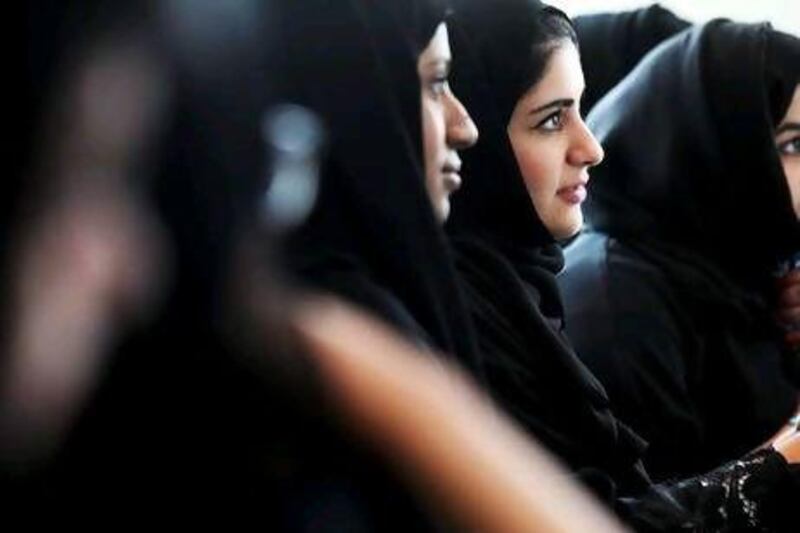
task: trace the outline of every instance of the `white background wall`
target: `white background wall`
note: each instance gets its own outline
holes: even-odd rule
[[[769,21],[778,29],[800,36],[800,0],[662,0],[657,2],[686,19],[698,22],[716,17],[725,17],[744,22]],[[544,0],[560,8],[570,15],[602,11],[617,11],[631,9],[652,4],[656,0]]]

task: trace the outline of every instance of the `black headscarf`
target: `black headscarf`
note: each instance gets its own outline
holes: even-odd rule
[[[766,24],[748,25],[717,20],[681,33],[648,56],[617,88],[598,104],[587,121],[607,151],[604,163],[595,170],[586,209],[590,225],[627,242],[638,242],[669,257],[677,247],[701,264],[711,265],[739,286],[756,289],[766,283],[777,262],[800,247],[800,227],[792,208],[789,191],[774,142],[775,120],[785,114],[794,87],[800,78],[800,43],[794,38],[772,31]]]
[[[555,242],[531,206],[530,197],[519,172],[515,158],[504,132],[517,101],[544,73],[545,63],[537,36],[543,33],[541,11],[558,11],[537,1],[505,0],[490,3],[473,0],[463,0],[455,4],[453,36],[455,64],[453,85],[457,94],[461,95],[481,134],[480,142],[462,155],[468,177],[462,190],[452,200],[453,207],[447,228],[457,233],[465,231],[537,246]],[[459,57],[474,59],[469,64],[459,63]],[[495,179],[495,175],[512,176],[519,179]]]
[[[464,279],[481,349],[481,370],[494,397],[535,435],[583,475],[587,481],[609,498],[608,488],[615,486],[623,491],[639,489],[646,480],[636,466],[642,443],[612,416],[604,389],[577,358],[563,332],[563,311],[555,276],[564,264],[561,249],[538,218],[521,176],[506,133],[506,123],[518,99],[541,77],[547,62],[532,67],[533,56],[523,52],[541,44],[542,10],[553,9],[531,0],[505,0],[501,2],[481,2],[476,0],[458,2],[453,19],[454,58],[472,54],[482,71],[455,66],[454,86],[482,133],[477,148],[464,154],[465,176],[463,191],[454,198],[453,219],[448,226],[457,251],[457,266]]]
[[[356,20],[344,21],[339,7],[314,6],[318,2],[307,2],[310,35],[318,35],[317,39],[290,39],[286,56],[306,58],[291,71],[302,82],[299,102],[320,114],[329,131],[329,153],[324,163],[319,201],[308,222],[293,235],[289,247],[294,269],[304,281],[354,300],[423,342],[445,352],[468,359],[473,350],[469,321],[463,306],[442,232],[437,223],[424,186],[422,155],[420,84],[417,72],[417,57],[430,40],[437,25],[445,20],[446,9],[438,3],[422,0],[391,1],[355,0]],[[319,15],[327,9],[336,11],[328,17]]]
[[[583,68],[586,81],[586,87],[581,104],[583,113],[588,113],[601,98],[630,72],[648,52],[663,41],[689,26],[689,23],[657,4],[645,8],[617,13],[601,13],[578,16],[574,18],[574,23],[581,47]]]

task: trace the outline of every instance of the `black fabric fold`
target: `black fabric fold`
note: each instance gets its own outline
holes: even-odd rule
[[[582,113],[589,113],[596,103],[630,72],[647,53],[668,38],[687,28],[690,24],[659,4],[654,4],[645,8],[630,11],[581,15],[574,18],[574,23],[580,44],[586,87],[582,101]]]

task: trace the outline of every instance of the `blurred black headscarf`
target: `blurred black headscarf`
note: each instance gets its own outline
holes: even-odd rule
[[[425,0],[354,0],[357,21],[344,20],[341,11],[323,2],[307,2],[297,6],[300,18],[308,21],[307,35],[318,35],[316,39],[290,39],[286,55],[305,59],[289,68],[300,82],[300,103],[319,113],[330,134],[329,152],[323,163],[320,196],[309,221],[289,239],[289,253],[295,272],[309,285],[334,292],[362,305],[424,343],[462,359],[472,358],[473,348],[472,336],[442,232],[436,220],[424,184],[419,80],[416,61],[440,23],[445,21],[447,10],[440,2]],[[319,15],[331,9],[335,11],[328,16]]]
[[[688,27],[689,23],[657,3],[645,8],[617,13],[601,13],[576,16],[573,20],[581,48],[586,87],[581,105],[583,114],[588,114],[597,102],[632,70],[648,52],[665,40]]]
[[[617,88],[598,104],[587,121],[607,151],[604,163],[595,170],[586,209],[591,226],[628,242],[638,243],[664,257],[662,263],[677,265],[685,260],[668,256],[689,252],[697,272],[709,266],[743,288],[763,288],[778,262],[800,248],[800,226],[793,211],[788,186],[774,142],[775,128],[787,109],[800,75],[800,40],[775,31],[765,24],[746,25],[718,19],[679,34],[644,60]],[[717,293],[727,291],[719,275],[706,276]]]

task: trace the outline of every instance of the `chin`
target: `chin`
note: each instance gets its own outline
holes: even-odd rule
[[[437,204],[439,205],[434,205],[434,213],[435,217],[440,224],[444,224],[447,220],[449,216],[450,212],[450,204],[449,200],[446,196]]]
[[[560,224],[552,228],[548,228],[553,236],[557,240],[566,240],[576,236],[583,229],[583,217],[579,216],[569,220],[565,220]]]

